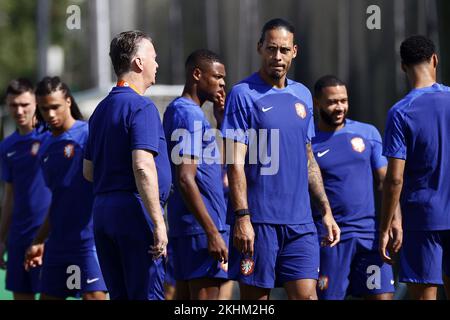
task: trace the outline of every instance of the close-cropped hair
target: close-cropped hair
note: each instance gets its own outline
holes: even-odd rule
[[[347,85],[341,80],[335,76],[333,75],[327,75],[322,77],[318,80],[317,81],[314,86],[314,97],[319,98],[322,94],[322,90],[327,87],[343,86]]]
[[[433,41],[426,37],[421,35],[415,35],[410,37],[403,41],[400,48],[400,52],[402,63],[407,66],[411,66],[423,63],[424,62],[429,62],[434,54],[436,53],[436,49]]]
[[[276,18],[271,20],[266,23],[265,24],[262,29],[260,38],[258,42],[261,45],[264,41],[267,30],[268,31],[276,29],[284,29],[295,35],[295,29],[293,25],[289,22],[283,19],[279,18]]]
[[[200,49],[191,53],[186,60],[185,64],[185,68],[186,72],[188,75],[192,73],[192,71],[196,68],[202,69],[205,65],[210,64],[217,62],[223,64],[224,64],[222,59],[219,55],[212,51],[205,49]]]
[[[35,89],[32,83],[29,79],[23,78],[19,78],[12,80],[8,85],[5,94],[6,95],[18,95],[22,94],[26,92],[29,92],[34,94]]]

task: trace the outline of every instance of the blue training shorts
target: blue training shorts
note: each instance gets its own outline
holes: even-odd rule
[[[90,250],[84,252],[71,255],[59,256],[52,256],[52,252],[45,251],[41,275],[41,293],[51,296],[61,298],[73,297],[80,298],[82,294],[90,292],[103,291],[107,291],[95,250]]]
[[[199,234],[187,236],[169,238],[172,248],[173,256],[168,258],[173,260],[173,269],[175,281],[185,281],[202,278],[207,278],[228,279],[228,264],[224,264],[211,257],[208,252],[208,243],[206,234]],[[221,232],[221,234],[227,246],[229,237],[228,232]]]
[[[321,247],[320,252],[320,275],[317,287],[317,291],[319,299],[330,300],[342,300],[348,295],[352,295],[357,297],[387,293],[391,293],[395,291],[392,267],[382,261],[381,257],[378,251],[378,239],[365,239],[356,237],[343,240],[333,247]]]
[[[422,284],[430,284],[443,285],[442,275],[450,276],[450,229],[443,231],[404,231],[403,244],[400,254],[400,263],[399,282]]]
[[[32,294],[39,293],[40,283],[40,277],[41,267],[32,268],[31,270],[27,272],[24,267],[25,253],[29,245],[13,244],[8,244],[7,252],[8,252],[7,256],[6,289],[15,293]]]
[[[230,279],[236,280],[243,284],[268,289],[281,286],[286,282],[304,279],[318,279],[319,267],[319,244],[317,240],[317,231],[314,224],[296,225],[278,225],[253,223],[253,228],[255,233],[254,256],[252,257],[244,256],[234,247],[232,239],[233,235],[231,230],[230,237],[230,243],[229,274]]]

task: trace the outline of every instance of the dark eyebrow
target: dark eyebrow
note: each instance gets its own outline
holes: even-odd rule
[[[58,107],[61,105],[59,104],[52,104],[48,105],[43,105],[39,106],[39,107],[47,109]]]

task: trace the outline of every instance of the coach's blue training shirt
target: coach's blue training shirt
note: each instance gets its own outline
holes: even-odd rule
[[[405,230],[416,231],[446,230],[450,229],[450,88],[439,83],[429,87],[413,90],[389,110],[386,128],[383,154],[387,157],[406,160],[403,187],[401,199],[401,206],[403,218],[403,225]]]
[[[347,119],[344,128],[334,132],[326,132],[316,129],[315,136],[312,140],[312,144],[315,158],[321,170],[327,196],[329,200],[334,217],[341,230],[341,239],[351,238],[358,235],[371,238],[375,238],[375,232],[378,226],[375,214],[373,182],[373,172],[378,169],[387,166],[387,160],[382,155],[382,142],[381,137],[377,129],[371,125]],[[324,237],[325,233],[322,224],[321,213],[313,208],[314,219],[317,225],[319,233]]]
[[[41,168],[38,155],[39,150],[42,144],[49,136],[48,132],[43,133],[36,129],[25,135],[21,135],[16,131],[1,142],[0,146],[1,168],[2,172],[1,174],[2,180],[12,184],[14,192],[14,200],[12,219],[9,231],[8,241],[10,244],[27,245],[32,241],[38,229],[44,220],[51,200],[51,195],[50,190],[46,187]]]
[[[100,102],[90,119],[90,133],[85,158],[93,162],[94,170],[94,194],[122,191],[138,193],[132,167],[132,151],[138,149],[151,151],[155,156],[155,160],[158,176],[160,199],[161,204],[165,203],[169,195],[171,183],[171,173],[164,133],[158,111],[156,107],[151,100],[138,94],[131,87],[114,87],[108,96]]]
[[[174,158],[184,156],[196,158],[198,161],[196,177],[196,181],[206,208],[219,231],[225,230],[226,218],[226,209],[223,190],[221,157],[214,132],[200,107],[193,100],[181,97],[174,100],[168,107],[164,115],[163,125],[169,148],[168,154],[176,153],[172,155],[171,162],[174,192],[170,197],[168,203],[169,236],[179,236],[205,233],[203,229],[195,217],[188,209],[185,204],[177,183]]]
[[[50,136],[43,145],[40,152],[40,159],[46,183],[52,193],[52,201],[49,212],[51,229],[47,246],[59,250],[66,250],[82,248],[92,248],[94,244],[92,218],[93,191],[92,184],[83,177],[83,156],[88,134],[88,123],[77,120],[69,130],[58,136]]]
[[[253,223],[282,224],[313,224],[308,189],[307,146],[314,134],[312,99],[309,90],[303,85],[288,79],[286,87],[282,89],[274,88],[263,81],[257,72],[255,73],[235,86],[227,97],[224,121],[222,128],[222,133],[225,138],[246,144],[248,148],[245,166],[247,184],[249,209]],[[229,214],[229,223],[232,223],[233,215]]]

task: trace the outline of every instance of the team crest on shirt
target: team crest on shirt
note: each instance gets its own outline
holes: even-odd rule
[[[326,290],[327,288],[328,290],[328,282],[329,280],[327,276],[320,276],[318,280],[318,284],[317,284],[319,289],[322,291]]]
[[[38,153],[41,143],[38,141],[36,141],[32,144],[30,152],[32,156],[36,156]]]
[[[222,270],[226,272],[228,272],[228,261],[227,263],[219,262],[219,265]]]
[[[241,272],[244,276],[248,276],[252,274],[254,270],[254,266],[255,264],[253,260],[254,259],[248,258],[241,260],[241,262],[240,266]]]
[[[362,153],[365,149],[366,147],[363,139],[359,137],[358,137],[351,139],[352,148],[357,152]]]
[[[296,103],[295,106],[296,112],[299,117],[303,119],[305,119],[307,115],[306,109],[304,105],[300,103]]]
[[[75,150],[74,145],[72,144],[67,144],[64,148],[64,157],[68,159],[72,158],[74,156]]]

